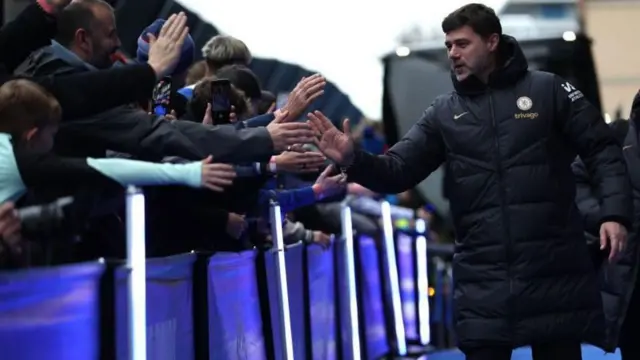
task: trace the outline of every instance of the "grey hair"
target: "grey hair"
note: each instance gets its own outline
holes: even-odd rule
[[[230,65],[235,64],[248,66],[252,59],[251,53],[245,43],[238,39],[228,35],[217,35],[212,38],[206,43],[202,49],[203,56],[210,68],[216,69],[226,65]]]

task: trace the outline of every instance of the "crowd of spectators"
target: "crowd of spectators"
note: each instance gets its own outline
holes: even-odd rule
[[[340,203],[348,196],[383,197],[354,184],[313,145],[317,138],[304,119],[306,109],[322,95],[326,81],[319,73],[303,78],[287,95],[285,103],[276,105],[276,95],[265,90],[250,68],[252,54],[242,41],[226,34],[213,37],[202,49],[196,49],[183,12],[151,23],[138,38],[138,50],[133,59],[122,57],[114,9],[104,0],[38,0],[0,31],[2,82],[0,89],[0,180],[2,184],[0,218],[2,268],[59,264],[105,257],[125,257],[124,185],[144,186],[147,206],[147,255],[153,257],[192,251],[238,251],[271,246],[268,210],[272,200],[280,204],[286,216],[283,222],[285,243],[302,241],[327,247],[332,235],[340,232]],[[69,195],[74,201],[64,209],[64,220],[49,225],[21,226],[18,208],[48,204]],[[364,121],[359,136],[363,148],[381,154],[385,149],[383,134],[375,124]],[[379,237],[379,224],[371,217],[355,214],[354,230]],[[215,107],[216,85],[228,83],[226,116]],[[195,51],[202,51],[204,60],[195,63]],[[166,98],[160,99],[162,89],[169,89]]]

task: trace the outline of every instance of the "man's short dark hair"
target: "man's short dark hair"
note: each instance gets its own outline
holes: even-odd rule
[[[256,111],[258,115],[266,114],[267,112],[276,101],[277,100],[276,95],[268,91],[262,91],[262,95],[258,102],[257,101],[257,106]]]
[[[211,82],[212,82],[218,79],[215,77],[207,77],[198,83],[193,90],[193,95],[188,105],[188,110],[193,121],[201,122],[206,113],[207,106],[212,100],[213,95],[211,91]],[[236,115],[241,119],[249,112],[249,104],[242,91],[239,90],[232,85],[231,87],[230,102],[232,106],[234,106]]]
[[[253,100],[259,100],[262,96],[260,81],[253,71],[246,66],[234,64],[225,66],[219,69],[215,72],[215,76],[220,79],[227,79],[238,89],[244,92],[247,97]]]
[[[442,22],[442,29],[444,33],[448,33],[452,31],[457,30],[465,26],[469,26],[473,31],[485,39],[493,34],[502,35],[502,29],[500,21],[494,10],[486,5],[475,3],[470,3],[450,13]]]
[[[64,8],[64,9],[57,17],[57,34],[55,38],[56,41],[65,47],[70,45],[74,40],[76,31],[79,29],[83,29],[90,32],[97,19],[94,12],[95,6],[102,6],[113,11],[113,8],[105,0],[82,0],[78,1],[74,1]]]

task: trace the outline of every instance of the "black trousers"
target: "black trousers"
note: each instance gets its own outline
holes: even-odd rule
[[[533,360],[582,360],[581,346],[580,343],[551,343],[547,344],[532,345],[532,354]],[[510,347],[481,347],[483,348],[466,349],[464,352],[466,356],[466,360],[511,360],[512,350]]]
[[[636,284],[626,315],[621,331],[619,341],[619,346],[622,360],[635,360],[640,359],[640,341],[638,341],[638,335],[640,331],[640,284]]]

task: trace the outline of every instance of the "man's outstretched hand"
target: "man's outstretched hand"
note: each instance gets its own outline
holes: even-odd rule
[[[310,143],[314,141],[314,133],[309,124],[298,122],[287,123],[289,116],[288,111],[276,112],[276,117],[266,128],[270,135],[273,143],[274,149],[277,152],[285,151],[289,146],[301,143]]]
[[[354,159],[354,142],[351,136],[349,120],[345,119],[343,123],[343,132],[339,131],[327,117],[319,111],[308,114],[309,119],[308,123],[315,132],[314,143],[326,156],[340,166],[347,166],[351,165]]]
[[[190,29],[186,26],[187,18],[183,12],[180,13],[171,15],[164,24],[157,37],[152,34],[147,34],[150,46],[149,51],[148,63],[154,70],[159,78],[167,75],[171,73],[177,64],[179,59],[182,47]]]

